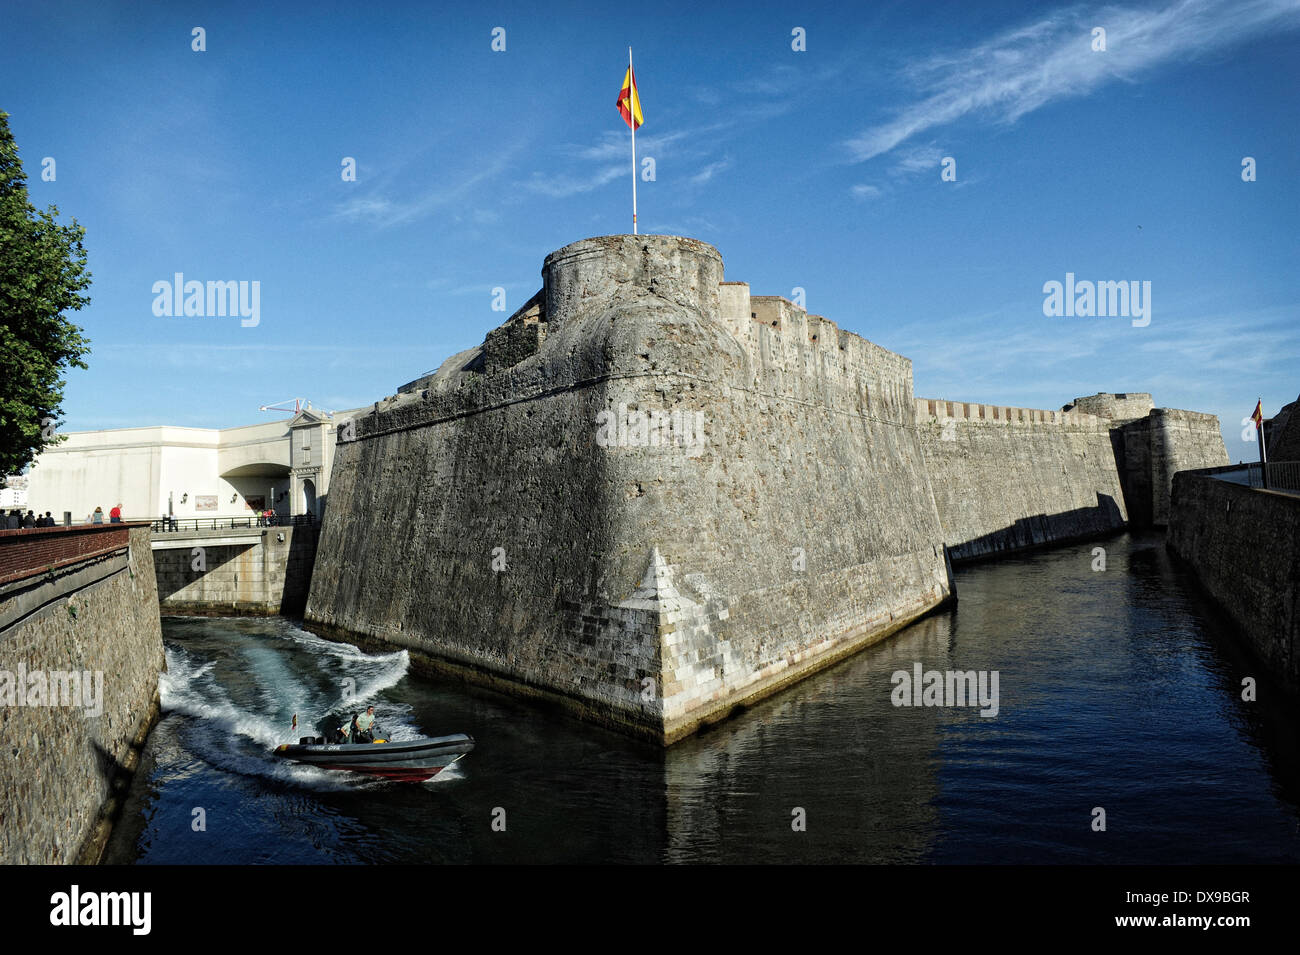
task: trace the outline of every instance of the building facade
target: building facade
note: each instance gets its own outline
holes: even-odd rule
[[[27,506],[41,514],[48,510],[61,522],[66,511],[75,523],[88,521],[97,506],[106,514],[118,504],[126,520],[153,520],[165,515],[180,518],[235,518],[252,516],[270,506],[280,518],[304,514],[322,516],[338,427],[348,412],[332,414],[307,407],[289,419],[240,427],[214,429],[162,426],[67,433],[64,441],[41,452],[27,472]]]

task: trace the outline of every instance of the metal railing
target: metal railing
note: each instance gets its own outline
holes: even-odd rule
[[[1262,467],[1259,462],[1246,465],[1249,486],[1253,488],[1267,488],[1273,490],[1300,493],[1300,462],[1269,462]],[[1263,471],[1267,468],[1267,476]]]
[[[313,526],[318,522],[313,514],[303,514],[290,517],[274,516],[267,518],[255,516],[236,518],[181,518],[163,517],[153,521],[150,528],[153,533],[161,533],[206,530],[215,530],[285,526]]]

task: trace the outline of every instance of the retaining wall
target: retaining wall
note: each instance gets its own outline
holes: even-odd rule
[[[5,757],[0,763],[0,863],[66,863],[95,860],[107,835],[107,825],[125,777],[133,770],[139,747],[157,714],[157,680],[165,664],[148,525],[103,525],[97,528],[49,528],[0,532],[0,628],[0,739],[4,739]]]
[[[1167,547],[1190,565],[1201,585],[1237,625],[1244,642],[1292,692],[1300,692],[1300,528],[1300,496],[1264,490],[1217,479],[1207,473],[1186,472],[1175,474]]]

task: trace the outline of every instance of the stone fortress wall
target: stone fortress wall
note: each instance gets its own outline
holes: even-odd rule
[[[916,423],[947,546],[953,560],[981,557],[1061,540],[1101,535],[1119,530],[1127,521],[1124,497],[1113,454],[1109,420],[1094,415],[921,399],[916,401]]]
[[[581,715],[666,744],[889,633],[953,597],[949,559],[1121,528],[1126,518],[1111,421],[1100,416],[915,400],[910,361],[777,297],[752,296],[744,283],[724,282],[721,256],[710,245],[676,236],[623,236],[581,240],[545,258],[542,289],[479,346],[458,354],[356,419],[356,439],[339,443],[306,615],[307,625],[328,635],[367,637],[406,647],[473,679],[562,702]],[[671,420],[675,432],[645,424]]]
[[[1099,393],[1095,395],[1077,398],[1063,409],[1064,411],[1084,413],[1111,420],[1118,425],[1147,417],[1155,408],[1152,396],[1148,393]]]
[[[1264,432],[1268,459],[1273,462],[1293,462],[1300,461],[1300,414],[1294,413],[1300,405],[1300,397],[1281,408],[1273,418],[1264,420]]]

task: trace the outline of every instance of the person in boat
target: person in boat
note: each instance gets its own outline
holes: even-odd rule
[[[374,739],[375,723],[374,708],[372,704],[367,709],[365,713],[354,719],[355,730],[354,741],[364,743],[371,743]]]
[[[334,739],[331,741],[337,744],[349,744],[355,742],[358,714],[353,713],[346,722],[335,731]]]

